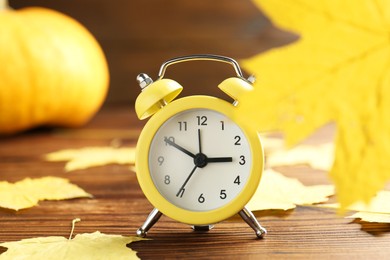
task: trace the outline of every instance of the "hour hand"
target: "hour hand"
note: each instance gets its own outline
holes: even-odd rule
[[[207,162],[210,163],[226,162],[231,162],[233,161],[232,157],[210,157],[212,158],[207,158]]]
[[[168,144],[176,148],[186,154],[193,158],[195,158],[195,154],[194,154],[182,147],[178,145],[174,142],[168,138],[166,137],[164,137],[164,141]]]

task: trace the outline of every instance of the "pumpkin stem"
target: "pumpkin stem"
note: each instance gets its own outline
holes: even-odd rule
[[[0,0],[0,11],[4,10],[8,10],[11,9],[8,3],[8,0]]]

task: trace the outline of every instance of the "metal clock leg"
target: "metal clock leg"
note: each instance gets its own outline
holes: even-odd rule
[[[239,212],[239,214],[246,223],[255,231],[258,238],[263,238],[267,233],[266,229],[261,226],[252,212],[245,207]]]
[[[146,237],[146,235],[149,230],[159,219],[162,215],[162,213],[156,208],[154,208],[148,216],[146,220],[142,226],[138,229],[136,233],[138,237]]]

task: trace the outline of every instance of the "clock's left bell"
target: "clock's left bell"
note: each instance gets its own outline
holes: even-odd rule
[[[135,107],[136,113],[139,119],[145,119],[151,116],[164,106],[170,102],[178,95],[179,95],[183,88],[180,84],[173,80],[169,79],[159,79],[154,82],[147,74],[142,73],[137,76],[137,81],[141,87],[142,91],[137,98],[135,103]]]

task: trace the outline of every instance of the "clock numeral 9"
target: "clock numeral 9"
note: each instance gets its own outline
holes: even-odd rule
[[[203,197],[203,193],[199,195],[201,196],[198,197],[198,202],[200,203],[204,203],[205,202],[205,198]]]
[[[207,124],[207,117],[205,116],[197,116],[198,127],[199,126],[206,126]]]
[[[159,164],[160,167],[162,165],[164,161],[164,157],[163,156],[159,156],[157,159],[157,160]]]
[[[246,163],[245,158],[245,157],[246,156],[242,155],[241,154],[239,164],[242,165],[244,165]]]

